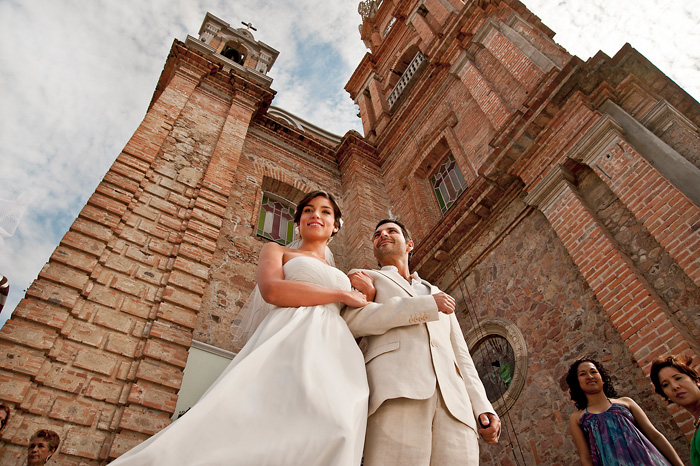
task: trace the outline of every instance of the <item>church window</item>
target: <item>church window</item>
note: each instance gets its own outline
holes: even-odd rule
[[[444,161],[430,178],[433,189],[442,213],[444,214],[453,204],[459,196],[466,188],[467,184],[453,156],[450,152]]]
[[[382,36],[385,37],[389,32],[396,21],[396,17],[392,17],[385,29]]]
[[[479,323],[478,327],[464,335],[476,369],[483,384],[489,400],[493,405],[498,414],[502,415],[513,406],[521,393],[527,379],[528,365],[528,352],[526,343],[522,334],[515,324],[504,319],[492,318]]]
[[[291,203],[271,193],[264,192],[258,221],[257,234],[265,238],[286,246],[294,240],[294,222],[295,208]]]
[[[246,58],[245,54],[240,51],[232,46],[226,45],[222,51],[221,50],[221,55],[241,65],[245,64],[244,63]]]

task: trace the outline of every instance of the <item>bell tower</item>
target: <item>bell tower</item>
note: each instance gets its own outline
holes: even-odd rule
[[[228,73],[233,69],[247,77],[261,83],[271,84],[272,80],[266,76],[274,64],[279,52],[262,42],[256,41],[251,31],[257,30],[249,23],[243,23],[243,28],[234,28],[224,21],[211,14],[207,13],[200,29],[198,39],[189,35],[184,44],[219,62],[223,72]]]

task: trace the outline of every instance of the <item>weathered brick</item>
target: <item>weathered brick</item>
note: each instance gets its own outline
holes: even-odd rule
[[[158,285],[162,282],[163,278],[163,273],[152,269],[147,267],[139,266],[134,274],[134,278],[140,280],[156,285]]]
[[[68,311],[56,305],[43,301],[38,302],[33,299],[22,299],[13,312],[13,316],[18,317],[55,328],[61,328],[70,315]]]
[[[13,342],[21,344],[40,350],[45,350],[52,347],[57,337],[57,332],[52,328],[48,327],[32,322],[25,322],[13,319],[7,321],[0,331],[0,338]]]
[[[88,295],[88,300],[98,303],[110,308],[115,308],[121,297],[120,293],[116,290],[99,285],[93,286]]]
[[[180,369],[158,361],[147,359],[143,359],[140,363],[137,371],[136,378],[143,379],[155,383],[163,385],[170,388],[179,389],[181,385],[183,375],[183,371]]]
[[[136,353],[140,340],[119,334],[111,334],[108,339],[105,348],[108,351],[127,357],[134,357]]]
[[[108,211],[121,217],[126,211],[126,202],[120,202],[110,197],[105,196],[96,192],[88,200],[88,204],[92,205],[96,207],[101,208]]]
[[[92,377],[88,383],[85,395],[96,400],[105,401],[109,403],[117,403],[124,386],[123,382],[100,378],[96,377]]]
[[[216,215],[208,212],[200,208],[195,207],[192,211],[192,218],[203,222],[213,227],[216,231],[220,230],[223,223],[222,216]]]
[[[103,352],[95,349],[86,348],[82,348],[78,350],[74,363],[75,366],[95,372],[110,376],[115,374],[119,361],[118,359]]]
[[[61,240],[61,244],[92,254],[99,257],[105,249],[105,245],[103,241],[98,241],[74,231],[68,231]]]
[[[123,302],[120,310],[126,313],[145,319],[149,317],[151,313],[152,305],[146,302],[133,298],[127,297]]]
[[[26,348],[0,340],[0,367],[9,371],[17,372],[22,374],[35,375],[38,373],[44,361],[45,357],[44,353],[39,351]]]
[[[169,286],[167,286],[163,293],[163,300],[195,311],[199,311],[202,302],[201,295]]]
[[[64,435],[61,444],[61,453],[95,460],[99,458],[104,444],[108,439],[108,434],[104,432],[83,429],[76,427],[72,427]]]
[[[108,330],[102,327],[76,319],[69,319],[63,328],[61,334],[70,340],[85,344],[94,347],[102,347],[108,335]]]
[[[104,264],[106,268],[107,267],[122,273],[127,274],[131,274],[136,266],[133,261],[123,257],[112,254],[107,257],[107,259]]]
[[[192,333],[190,329],[185,328],[159,321],[154,321],[150,331],[150,336],[181,345],[189,348],[192,341]]]
[[[24,377],[19,374],[15,374],[2,370],[0,373],[0,399],[16,403],[20,403],[26,396],[29,390],[32,385],[31,381],[28,377]]]
[[[191,329],[195,327],[197,320],[197,314],[191,311],[167,302],[163,302],[159,305],[157,314],[160,319],[163,319]]]
[[[128,399],[129,402],[138,404],[148,408],[152,408],[172,414],[175,410],[177,401],[177,394],[162,389],[161,387],[152,385],[142,381],[132,386]]]
[[[78,424],[89,426],[93,424],[98,413],[99,407],[96,403],[87,401],[84,398],[57,396],[49,413],[49,417]]]
[[[22,401],[20,405],[21,408],[29,413],[40,416],[47,416],[54,405],[57,394],[61,393],[54,390],[39,386],[40,387],[31,387],[26,397]]]
[[[169,277],[168,283],[185,289],[200,295],[202,295],[207,284],[206,281],[194,276],[182,272],[178,270],[173,270]]]
[[[64,364],[55,362],[36,376],[36,380],[48,387],[54,388],[66,392],[75,394],[80,393],[87,383],[88,372],[79,371]]]
[[[69,248],[58,246],[50,258],[51,261],[62,263],[75,269],[90,272],[94,269],[98,262],[97,258]]]
[[[78,297],[79,293],[73,289],[60,285],[49,282],[45,280],[35,280],[27,291],[27,295],[38,300],[46,301],[52,304],[60,305],[69,309],[73,308]]]
[[[168,413],[147,408],[136,405],[128,405],[125,409],[122,415],[119,426],[120,429],[125,429],[149,435],[152,435],[166,427],[172,422]]]
[[[111,228],[95,222],[87,220],[83,218],[77,218],[71,226],[71,230],[78,232],[102,242],[108,242],[111,238],[113,234]]]
[[[134,447],[138,445],[144,440],[149,437],[149,435],[132,432],[125,430],[117,434],[116,434],[111,446],[109,453],[109,458],[115,458],[134,448]],[[130,416],[138,416],[139,412],[131,412]]]
[[[94,317],[94,323],[126,334],[130,332],[134,324],[129,316],[118,311],[107,308],[95,306],[97,307]]]
[[[175,365],[184,369],[186,365],[189,353],[187,348],[177,345],[170,344],[157,339],[149,339],[146,343],[144,351],[144,355],[154,359],[166,362],[170,364]]]
[[[209,280],[209,267],[199,263],[189,261],[181,257],[177,257],[173,265],[173,268],[187,273],[198,277],[203,280]]]
[[[82,271],[73,269],[57,263],[47,263],[42,269],[39,275],[40,278],[47,279],[63,285],[69,286],[78,290],[82,290],[89,279],[88,274]]]

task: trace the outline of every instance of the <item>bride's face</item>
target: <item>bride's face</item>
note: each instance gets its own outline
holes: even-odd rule
[[[298,226],[302,240],[323,239],[328,239],[336,231],[334,211],[330,201],[326,198],[322,196],[317,196],[304,206],[302,212]]]

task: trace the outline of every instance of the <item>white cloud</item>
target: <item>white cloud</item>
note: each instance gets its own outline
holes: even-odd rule
[[[0,245],[0,272],[8,276],[12,290],[4,314],[15,306],[81,208],[143,118],[174,38],[184,40],[189,33],[195,37],[207,10],[237,28],[242,20],[255,24],[255,37],[280,51],[280,55],[270,74],[278,94],[273,103],[340,136],[352,128],[362,131],[356,108],[342,89],[366,51],[358,35],[357,0],[315,1],[251,0],[243,3],[224,0],[124,0],[119,2],[66,0],[0,1],[0,187],[12,193],[32,192],[36,197],[14,235]],[[585,60],[601,49],[611,56],[627,41],[693,95],[700,97],[700,13],[692,2],[649,0],[570,0],[562,1],[528,0],[524,3],[558,34],[554,39]]]

